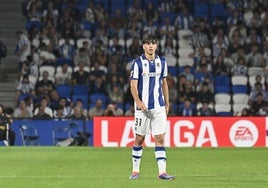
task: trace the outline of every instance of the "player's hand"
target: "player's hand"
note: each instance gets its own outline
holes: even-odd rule
[[[142,112],[148,111],[147,110],[147,108],[143,102],[142,101],[137,103],[137,108],[141,110],[142,110]]]

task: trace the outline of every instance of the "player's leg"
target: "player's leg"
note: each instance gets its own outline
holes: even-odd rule
[[[174,176],[171,176],[167,174],[166,169],[166,162],[167,160],[165,147],[164,142],[165,135],[167,126],[167,122],[166,117],[165,108],[162,108],[157,110],[151,115],[153,115],[153,119],[151,123],[152,134],[154,135],[155,143],[155,157],[158,165],[159,175],[158,177],[161,179],[170,180],[174,179]]]
[[[145,136],[148,132],[148,125],[149,121],[147,118],[147,114],[143,112],[136,112],[135,115],[135,137],[134,144],[132,148],[132,164],[133,168],[132,169],[132,173],[130,177],[130,179],[137,179],[139,176],[140,169],[140,165],[141,161],[143,148],[142,145],[145,138]]]

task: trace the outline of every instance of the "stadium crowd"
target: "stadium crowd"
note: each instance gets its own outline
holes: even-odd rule
[[[133,115],[133,102],[129,88],[129,76],[132,60],[142,54],[141,41],[144,34],[155,34],[159,39],[158,54],[167,58],[169,72],[168,79],[171,106],[169,116],[233,116],[268,115],[268,100],[266,80],[267,73],[268,47],[268,0],[124,0],[120,1],[114,0],[28,0],[23,3],[23,13],[27,20],[24,30],[17,30],[18,41],[15,52],[18,56],[18,85],[16,91],[16,106],[13,117],[60,118],[83,116],[91,118],[103,115],[114,116]]]

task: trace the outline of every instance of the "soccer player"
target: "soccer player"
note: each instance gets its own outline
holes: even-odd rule
[[[166,153],[164,144],[164,140],[167,124],[167,115],[169,108],[169,99],[168,88],[166,79],[167,75],[167,63],[165,58],[156,55],[157,43],[157,38],[152,35],[148,35],[143,39],[143,43],[142,45],[144,52],[141,56],[134,60],[132,64],[130,85],[131,83],[131,93],[134,99],[135,111],[135,139],[132,151],[132,159],[133,167],[130,179],[137,179],[140,174],[140,165],[143,149],[142,145],[146,135],[151,132],[154,137],[155,143],[155,157],[157,161],[159,172],[158,179],[173,180],[175,176],[168,175],[166,172]]]

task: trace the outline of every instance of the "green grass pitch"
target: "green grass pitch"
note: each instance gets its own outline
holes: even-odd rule
[[[40,188],[46,187],[51,188],[59,187],[60,188],[85,188],[141,188],[181,188],[185,187],[194,188],[204,187],[205,188],[236,187],[251,188],[268,187],[268,161],[267,148],[167,148],[168,166],[168,172],[177,178],[173,181],[165,181],[157,179],[157,165],[154,156],[154,148],[144,148],[141,166],[141,177],[137,180],[128,180],[131,170],[131,148],[102,148],[80,147],[0,147],[0,187],[13,188],[11,187]]]

